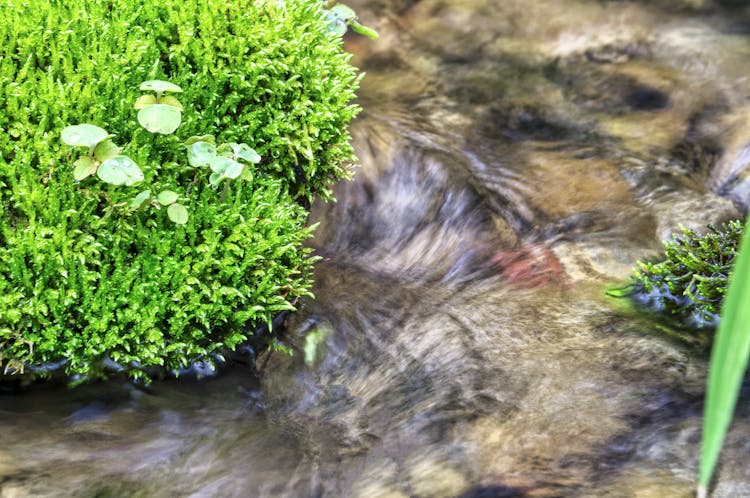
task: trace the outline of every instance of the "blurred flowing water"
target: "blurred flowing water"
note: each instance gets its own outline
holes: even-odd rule
[[[146,390],[115,383],[64,390],[52,386],[0,397],[0,497],[248,497],[690,497],[697,471],[706,358],[669,337],[680,329],[603,295],[605,287],[625,282],[636,260],[657,256],[665,239],[682,224],[696,229],[741,215],[750,197],[750,10],[739,1],[359,0],[351,3],[364,23],[379,29],[381,40],[346,39],[355,63],[367,73],[360,94],[364,111],[351,130],[361,162],[353,182],[337,186],[337,203],[313,206],[313,220],[321,223],[313,244],[323,258],[317,269],[316,298],[289,319],[285,339],[297,355],[266,354],[259,360],[260,376],[240,365],[204,382],[161,382]],[[713,495],[719,497],[750,497],[750,392],[745,388],[725,449]]]

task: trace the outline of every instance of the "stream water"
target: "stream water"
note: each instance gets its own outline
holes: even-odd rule
[[[705,357],[671,338],[681,330],[604,295],[604,288],[626,281],[636,260],[657,256],[662,241],[682,224],[693,228],[739,216],[750,199],[750,9],[730,1],[440,0],[359,0],[349,2],[382,36],[377,42],[352,36],[346,46],[366,73],[360,93],[363,112],[351,130],[361,163],[354,181],[337,186],[337,203],[313,206],[313,219],[320,222],[313,244],[321,255],[314,299],[289,319],[284,340],[298,351],[293,357],[269,353],[259,359],[260,376],[241,364],[210,380],[157,382],[147,390],[116,383],[84,386],[71,391],[49,386],[0,397],[0,497],[440,497],[691,497],[697,473],[702,402],[707,364]],[[726,444],[712,496],[750,498],[750,393],[746,388]]]

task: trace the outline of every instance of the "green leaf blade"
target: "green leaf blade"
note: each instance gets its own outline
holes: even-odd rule
[[[189,218],[189,214],[186,207],[178,203],[174,203],[168,206],[167,210],[168,218],[176,224],[182,225],[186,224]]]
[[[169,92],[181,93],[183,90],[177,85],[173,83],[167,81],[161,80],[148,80],[140,84],[139,89],[143,91],[153,91],[158,93]]]
[[[131,186],[144,180],[144,174],[138,165],[131,159],[125,156],[117,156],[102,163],[97,170],[97,176],[103,181],[115,185],[120,185]]]
[[[179,109],[173,106],[164,104],[155,104],[143,108],[138,113],[138,122],[148,131],[152,133],[157,133],[167,135],[174,133],[181,123],[182,114]]]
[[[328,11],[334,16],[345,21],[349,21],[357,18],[357,16],[355,11],[349,7],[343,4],[337,4]]]
[[[63,142],[72,146],[83,146],[91,148],[95,147],[98,143],[104,140],[110,136],[104,129],[94,125],[85,123],[83,124],[68,126],[62,130],[61,135]]]
[[[219,173],[214,172],[210,175],[209,179],[209,183],[214,186],[218,186],[221,182],[224,177]]]
[[[721,312],[721,319],[713,346],[710,363],[705,404],[699,479],[699,492],[705,493],[709,486],[725,436],[730,424],[750,355],[750,226],[746,226]]]
[[[184,144],[187,148],[197,142],[207,142],[215,146],[215,139],[213,135],[208,134],[206,135],[196,136],[192,136],[185,140]]]
[[[157,103],[155,95],[147,94],[149,95],[142,95],[135,101],[134,106],[135,110],[140,110],[148,106],[153,105]]]
[[[212,158],[216,157],[217,153],[217,149],[216,146],[208,142],[202,141],[198,141],[188,145],[188,161],[191,167],[201,167],[208,166]]]
[[[179,100],[175,97],[167,95],[169,96],[163,96],[159,103],[172,106],[182,111],[184,110],[183,106]]]
[[[120,154],[121,148],[120,148],[110,140],[105,140],[97,144],[93,152],[94,156],[98,161],[103,162],[116,156]]]
[[[99,163],[94,159],[89,156],[83,156],[74,162],[74,169],[73,173],[75,181],[81,181],[86,178],[96,173]]]
[[[347,33],[348,27],[347,23],[343,20],[329,14],[327,18],[328,18],[329,25],[327,31],[336,35],[342,37]]]
[[[234,148],[239,144],[232,142],[228,143],[224,143],[220,144],[217,148],[217,154],[224,157],[230,158],[234,157]]]
[[[132,199],[130,204],[130,208],[134,210],[141,208],[146,201],[151,197],[151,193],[150,188],[141,192]]]
[[[261,157],[255,150],[244,143],[240,143],[234,150],[234,155],[237,160],[243,160],[251,164],[256,164],[261,161]]]
[[[240,176],[243,169],[243,165],[232,159],[222,156],[216,156],[210,160],[209,165],[212,171],[224,178],[234,179]]]
[[[158,193],[157,200],[160,204],[166,206],[175,203],[180,196],[175,192],[170,190],[165,190]]]

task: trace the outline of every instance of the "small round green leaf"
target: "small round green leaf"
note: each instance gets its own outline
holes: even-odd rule
[[[212,173],[209,178],[209,183],[214,186],[218,186],[220,183],[224,178],[220,173]]]
[[[61,137],[64,143],[73,146],[83,146],[91,148],[110,136],[105,130],[97,126],[89,124],[80,124],[66,127],[61,131]]]
[[[149,95],[143,95],[138,98],[135,102],[134,107],[136,110],[140,110],[150,105],[153,105],[157,103],[155,95],[147,94]]]
[[[173,133],[179,126],[181,122],[181,114],[180,110],[173,106],[164,104],[154,104],[141,109],[138,113],[138,121],[146,130],[152,133],[169,134]]]
[[[120,153],[121,149],[110,140],[106,140],[99,143],[94,149],[94,156],[98,161],[102,162],[106,160],[116,156]]]
[[[142,83],[139,88],[143,91],[153,91],[158,93],[169,92],[174,92],[179,93],[183,90],[177,85],[167,81],[159,80],[150,80]]]
[[[210,143],[202,141],[198,141],[188,146],[188,161],[191,166],[196,167],[200,167],[207,166],[212,158],[216,157],[217,151],[216,146]]]
[[[249,163],[254,164],[260,162],[261,156],[253,149],[246,144],[241,142],[234,150],[234,154],[235,158],[239,160],[243,160]]]
[[[209,161],[209,165],[212,171],[219,174],[223,174],[226,170],[229,165],[233,160],[224,156],[213,156]]]
[[[337,4],[328,11],[333,15],[333,16],[347,22],[356,19],[357,16],[355,11],[349,7],[345,5],[341,4]]]
[[[90,156],[86,155],[81,157],[75,161],[74,165],[74,169],[73,173],[75,181],[81,181],[86,178],[96,173],[97,169],[99,165],[99,162]]]
[[[223,143],[218,146],[217,150],[217,154],[226,157],[230,158],[234,157],[234,147],[238,145],[237,143],[231,142],[229,143]]]
[[[207,142],[211,144],[215,144],[215,140],[213,135],[207,134],[209,135],[196,136],[192,136],[185,140],[184,145],[188,147],[193,144],[200,141]]]
[[[183,107],[179,100],[176,97],[167,95],[161,98],[159,102],[160,103],[165,105],[169,105],[178,108],[181,112],[183,109]]]
[[[178,203],[174,203],[169,205],[167,209],[167,213],[170,220],[177,224],[183,225],[187,223],[189,216],[188,211],[186,207]]]
[[[139,166],[131,159],[125,156],[117,156],[102,163],[97,170],[97,175],[103,181],[115,185],[121,185],[130,186],[140,182],[144,179],[143,173]]]
[[[240,163],[236,161],[232,161],[232,164],[228,166],[224,173],[224,176],[231,179],[235,179],[239,177],[242,173],[244,166]]]
[[[348,30],[348,26],[346,22],[340,19],[333,16],[328,17],[329,24],[327,30],[327,32],[333,33],[338,36],[344,36]]]
[[[242,172],[243,165],[232,159],[222,156],[215,156],[209,161],[209,165],[212,171],[220,175],[225,178],[234,179],[240,176]]]
[[[131,209],[138,209],[151,197],[151,193],[150,188],[141,192],[132,199],[130,205]]]
[[[174,204],[180,196],[176,192],[169,190],[165,190],[160,192],[157,197],[157,201],[162,205],[166,206],[167,205]]]
[[[240,178],[246,181],[250,182],[252,181],[254,177],[253,173],[248,167],[244,167],[241,176],[240,174]]]

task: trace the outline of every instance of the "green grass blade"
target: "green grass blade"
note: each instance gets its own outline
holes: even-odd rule
[[[750,354],[750,224],[747,225],[735,261],[735,265],[721,312],[721,320],[714,343],[710,361],[704,415],[699,482],[699,496],[706,496],[707,492],[726,432],[730,424]]]

